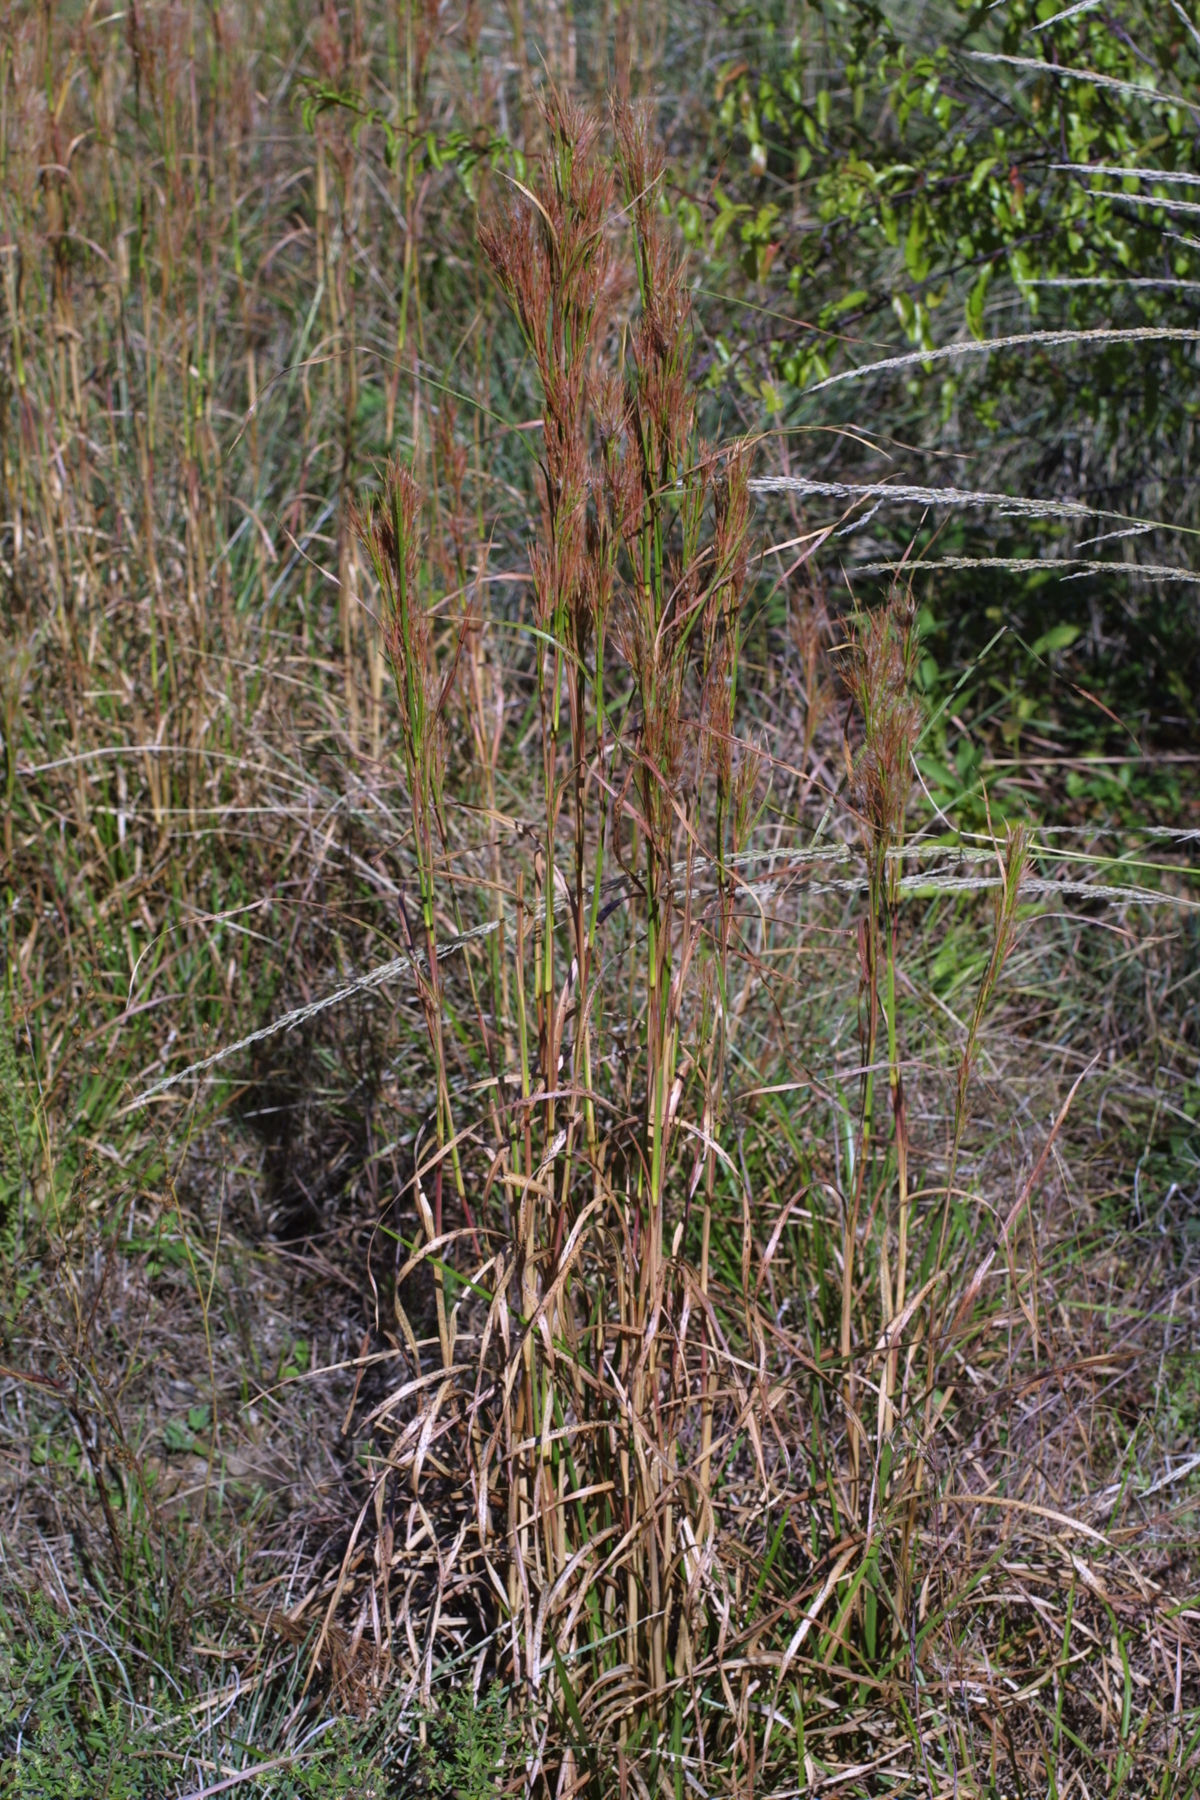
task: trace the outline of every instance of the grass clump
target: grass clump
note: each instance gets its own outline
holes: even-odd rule
[[[3,368],[25,435],[5,441],[5,1032],[0,1038],[4,1292],[0,1362],[5,1780],[138,1793],[638,1795],[1186,1793],[1196,1788],[1194,1385],[1186,1377],[1195,1270],[1195,1055],[1188,1008],[1197,947],[1185,848],[1158,824],[1112,838],[1091,811],[1046,829],[1019,734],[1006,777],[979,755],[953,768],[946,721],[970,688],[933,666],[903,583],[874,611],[837,607],[815,558],[835,525],[811,518],[752,412],[718,431],[702,386],[708,344],[670,227],[656,115],[620,99],[603,118],[570,99],[569,44],[596,51],[600,25],[546,11],[359,7],[308,15],[139,7],[115,38],[98,16],[21,13],[5,77],[50,171],[34,201],[13,189]]]
[[[922,733],[914,607],[904,592],[855,627],[845,654],[844,776],[773,792],[789,758],[757,739],[742,620],[759,580],[748,542],[747,446],[708,447],[695,425],[686,292],[654,199],[661,173],[641,116],[618,112],[610,152],[593,124],[551,101],[544,153],[484,246],[520,326],[540,401],[539,530],[530,561],[527,735],[541,787],[483,922],[502,959],[486,992],[473,981],[463,902],[485,894],[464,872],[470,839],[452,827],[446,721],[466,630],[407,615],[422,561],[412,478],[395,471],[365,528],[382,593],[400,699],[425,937],[417,976],[436,1078],[435,1132],[411,1175],[413,1231],[399,1285],[431,1263],[438,1335],[423,1346],[398,1297],[406,1379],[376,1411],[391,1436],[375,1474],[375,1506],[438,1507],[454,1558],[437,1579],[473,1596],[492,1668],[523,1697],[535,1722],[521,1780],[529,1791],[609,1792],[678,1790],[709,1771],[774,1792],[843,1775],[829,1739],[845,1732],[851,1759],[910,1778],[1034,1759],[1057,1782],[1087,1741],[1057,1720],[1047,1752],[1036,1681],[987,1748],[957,1726],[944,1673],[974,1645],[995,1570],[1012,1565],[1013,1513],[1058,1524],[1065,1582],[1032,1546],[1021,1579],[1053,1590],[1070,1638],[1095,1598],[1075,1548],[1110,1542],[1060,1490],[1039,1499],[958,1479],[955,1444],[978,1443],[978,1471],[1013,1454],[1011,1434],[961,1389],[966,1344],[1016,1392],[1058,1357],[1041,1316],[1045,1271],[1018,1248],[1080,1081],[1070,1089],[1002,1208],[987,1200],[995,1132],[975,1122],[979,1068],[1009,968],[1028,935],[1037,846],[1022,822],[991,838],[966,885],[992,893],[992,918],[967,958],[967,915],[954,921],[955,966],[968,959],[966,1012],[940,1044],[917,997],[909,895],[946,885],[926,864],[945,849],[924,825],[912,833],[912,779]],[[1104,1709],[1122,1782],[1182,1740]],[[814,1056],[832,1060],[835,1154],[826,1157],[805,1071]],[[820,945],[831,975],[818,1004],[800,971]],[[826,847],[813,838],[816,797],[840,831]],[[853,865],[849,878],[813,882],[824,861]],[[483,779],[489,793],[514,778],[500,759]],[[433,990],[461,945],[462,979]],[[427,1196],[458,1196],[456,1227]],[[428,921],[440,914],[455,932],[436,942]]]

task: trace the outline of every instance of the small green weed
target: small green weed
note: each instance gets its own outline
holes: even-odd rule
[[[426,1715],[426,1738],[420,1749],[419,1764],[422,1792],[439,1800],[491,1800],[509,1763],[518,1732],[504,1690],[495,1684],[477,1697],[469,1685],[455,1688]]]
[[[182,1685],[161,1668],[147,1682],[129,1644],[103,1645],[90,1629],[81,1629],[38,1596],[18,1611],[0,1611],[0,1791],[7,1800],[165,1800],[210,1784],[233,1770],[261,1769],[246,1786],[260,1800],[383,1800],[388,1791],[377,1754],[391,1727],[386,1707],[370,1724],[341,1717],[316,1724],[296,1704],[295,1679],[283,1681],[273,1693],[254,1682],[233,1684],[233,1704],[184,1704]]]

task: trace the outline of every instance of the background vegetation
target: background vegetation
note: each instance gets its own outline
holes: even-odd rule
[[[0,1770],[26,1796],[845,1795],[1184,1795],[1200,1788],[1196,1573],[1198,1173],[1194,417],[1200,23],[1185,3],[960,8],[822,0],[749,8],[667,1],[7,4],[0,15],[0,660],[4,983],[0,1021]]]

